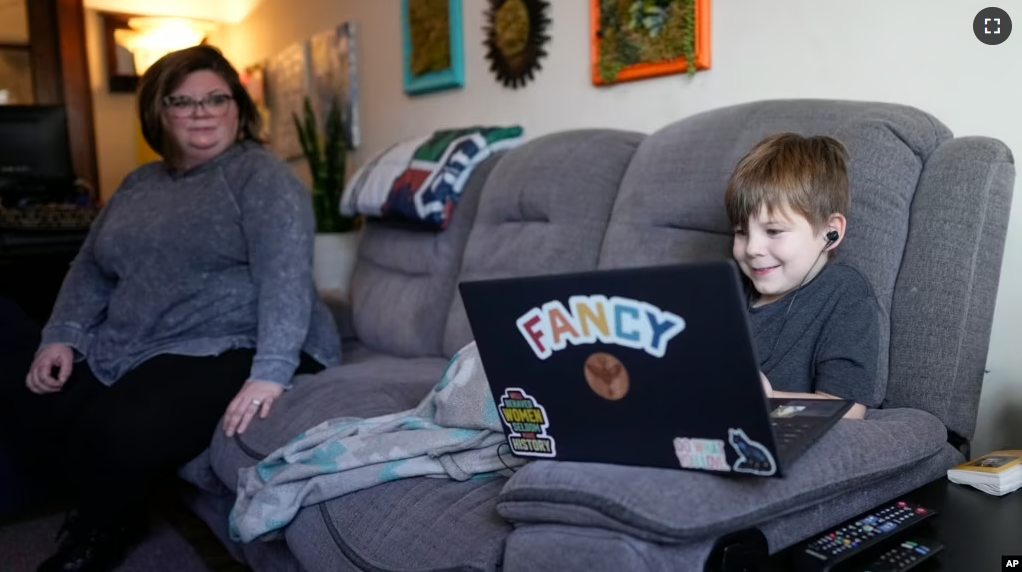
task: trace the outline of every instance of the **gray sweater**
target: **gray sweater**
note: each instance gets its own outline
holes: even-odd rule
[[[255,348],[255,355],[249,379],[269,381],[289,387],[303,350],[327,368],[340,363],[340,344],[334,320],[316,293],[312,278],[314,219],[309,192],[286,164],[254,142],[236,144],[218,157],[184,174],[169,172],[161,162],[146,164],[129,175],[99,215],[68,273],[42,337],[42,347],[61,342],[75,349],[77,361],[85,359],[99,380],[110,386],[135,366],[158,354],[215,355],[234,348]]]

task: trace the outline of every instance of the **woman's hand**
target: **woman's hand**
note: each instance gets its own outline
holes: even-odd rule
[[[60,391],[70,376],[73,367],[74,357],[73,351],[69,346],[61,344],[55,344],[45,348],[37,353],[26,378],[26,385],[29,390],[37,394],[46,394]],[[57,376],[53,375],[52,369],[57,368]]]
[[[261,419],[265,419],[269,414],[272,402],[283,393],[283,386],[272,382],[249,380],[245,384],[229,405],[224,418],[224,429],[227,437],[232,437],[236,434],[242,434],[247,428],[252,418],[258,412]]]
[[[763,372],[760,372],[760,378],[763,385],[764,390],[766,399],[773,397],[773,392],[772,387],[769,381]]]

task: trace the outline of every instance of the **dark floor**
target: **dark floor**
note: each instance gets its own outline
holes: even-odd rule
[[[248,568],[235,562],[209,528],[179,501],[172,490],[160,492],[159,498],[153,499],[150,510],[151,534],[134,549],[120,568],[118,572],[248,572]],[[34,572],[39,563],[50,555],[56,546],[55,537],[64,519],[64,509],[60,503],[55,502],[14,520],[0,521],[0,568],[4,572]]]

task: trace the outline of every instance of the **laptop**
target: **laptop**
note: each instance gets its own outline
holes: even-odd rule
[[[739,270],[733,260],[519,278],[460,282],[458,286],[511,453],[519,457],[693,470],[715,473],[782,477],[791,463],[822,436],[854,405],[853,401],[824,399],[767,399],[759,375],[759,363],[750,333]]]

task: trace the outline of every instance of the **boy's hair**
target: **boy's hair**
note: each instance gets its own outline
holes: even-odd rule
[[[831,215],[837,213],[846,215],[850,209],[850,194],[848,172],[849,155],[845,146],[835,138],[828,136],[803,136],[793,133],[779,133],[771,136],[758,143],[738,164],[728,183],[725,199],[727,213],[732,229],[744,228],[750,218],[758,213],[765,206],[770,213],[786,207],[805,217],[816,231],[821,230]]]

